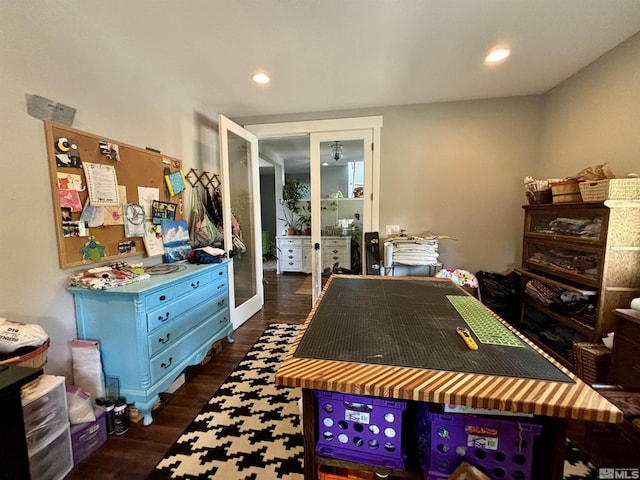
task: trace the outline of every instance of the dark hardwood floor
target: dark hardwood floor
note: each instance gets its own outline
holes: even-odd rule
[[[311,294],[295,294],[307,275],[288,274],[276,275],[275,270],[267,270],[264,275],[268,283],[264,287],[265,303],[264,308],[233,333],[234,343],[230,344],[225,341],[223,351],[207,364],[189,368],[186,383],[172,395],[153,414],[153,423],[146,427],[140,422],[131,424],[127,433],[121,436],[110,435],[106,443],[96,452],[79,464],[66,478],[79,480],[144,479],[167,451],[237,365],[269,324],[274,322],[303,323],[311,309]]]

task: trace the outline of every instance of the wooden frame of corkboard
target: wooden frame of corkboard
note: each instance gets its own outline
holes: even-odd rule
[[[175,219],[184,219],[184,209],[183,192],[173,196],[167,190],[164,175],[182,170],[182,161],[153,151],[133,146],[114,140],[78,130],[61,124],[44,121],[55,227],[58,247],[59,264],[62,269],[91,264],[95,262],[83,260],[82,249],[89,240],[88,237],[65,237],[62,228],[62,213],[59,190],[58,173],[68,173],[80,175],[84,186],[87,186],[83,168],[57,165],[55,141],[63,136],[73,142],[77,147],[81,162],[111,165],[115,167],[118,184],[126,187],[127,203],[138,203],[138,186],[159,188],[159,201],[177,203]],[[128,257],[139,256],[146,253],[142,237],[126,237],[123,224],[89,228],[89,234],[105,247],[105,255],[96,264],[118,261]],[[119,149],[119,161],[110,159],[100,150],[100,141],[118,145]],[[119,254],[120,242],[135,241],[135,251]],[[84,206],[88,197],[87,188],[79,193],[81,205]],[[79,220],[81,212],[72,212],[70,220]]]

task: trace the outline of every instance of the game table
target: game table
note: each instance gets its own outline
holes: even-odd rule
[[[315,479],[317,464],[340,465],[335,459],[327,459],[316,455],[314,390],[491,409],[534,415],[535,421],[543,426],[541,438],[536,440],[536,478],[562,479],[565,449],[566,421],[570,419],[614,423],[623,422],[622,412],[473,297],[449,280],[426,277],[399,277],[332,275],[329,279],[290,350],[276,372],[276,384],[303,388],[303,420],[305,480]],[[467,327],[478,346],[478,350],[471,350],[456,332],[456,327]],[[401,478],[423,478],[421,473],[390,471]]]

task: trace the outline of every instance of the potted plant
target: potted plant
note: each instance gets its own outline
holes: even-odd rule
[[[297,179],[293,178],[286,181],[283,187],[282,198],[282,203],[284,207],[283,212],[284,218],[279,219],[284,221],[288,229],[288,235],[295,235],[297,229],[301,227],[300,214],[301,208],[298,203],[304,196],[308,189],[307,185],[303,184]]]
[[[307,184],[302,184],[299,180],[294,178],[286,181],[283,190],[282,195],[283,205],[291,211],[295,213],[299,212],[298,202],[303,199],[308,190]]]
[[[296,230],[300,227],[300,218],[297,213],[287,208],[284,208],[283,211],[284,218],[278,218],[283,221],[288,229],[288,233],[287,234],[291,236],[296,234]]]
[[[300,209],[301,213],[299,219],[299,224],[303,230],[303,234],[307,236],[311,234],[311,215],[310,202],[306,202],[306,204],[301,206]]]

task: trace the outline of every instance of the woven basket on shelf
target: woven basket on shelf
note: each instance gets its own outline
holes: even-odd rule
[[[606,383],[609,373],[611,358],[611,350],[604,345],[586,342],[577,342],[573,344],[573,362],[576,375],[588,384]]]
[[[24,355],[13,357],[0,362],[0,364],[5,364],[17,366],[37,368],[41,368],[45,366],[47,362],[47,352],[50,345],[50,338],[45,343],[36,349]]]
[[[579,184],[580,193],[583,201],[627,200],[640,200],[640,178],[621,178],[619,179],[608,179],[596,181],[591,181],[583,182]]]
[[[579,187],[582,198],[583,201],[588,202],[603,201],[608,199],[609,189],[609,180],[607,179],[605,180],[596,181],[588,182],[583,182],[579,184]]]

